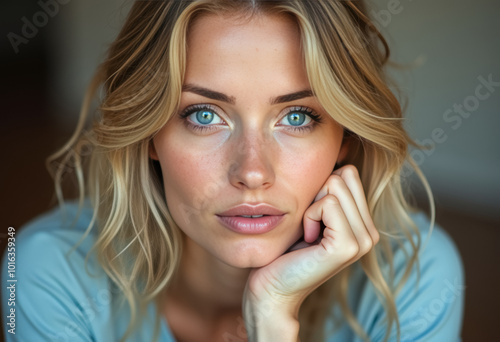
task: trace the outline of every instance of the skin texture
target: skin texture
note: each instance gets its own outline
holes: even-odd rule
[[[188,92],[182,92],[180,110],[194,104],[213,104],[228,125],[214,125],[215,129],[206,133],[200,133],[186,126],[183,119],[176,115],[153,140],[163,172],[167,202],[172,216],[187,236],[187,243],[192,251],[202,249],[229,265],[242,268],[264,266],[285,252],[303,233],[301,226],[303,214],[333,170],[339,152],[342,139],[342,128],[326,115],[317,101],[313,97],[271,106],[268,99],[285,94],[310,89],[301,55],[298,30],[293,23],[283,19],[270,21],[259,17],[248,23],[230,22],[230,29],[226,20],[206,16],[193,26],[188,42],[189,48],[185,84],[190,84],[224,93],[235,99],[235,104],[228,104]],[[248,236],[235,233],[222,226],[214,215],[242,203],[267,203],[287,213],[279,227],[261,236]],[[323,123],[316,125],[311,132],[297,133],[277,126],[285,109],[296,105],[309,107],[322,114]],[[276,35],[268,35],[269,30]]]
[[[167,203],[171,214],[185,236],[180,270],[169,291],[165,315],[173,332],[179,340],[221,340],[224,331],[244,339],[245,326],[251,340],[296,340],[298,329],[296,316],[303,299],[321,283],[369,251],[379,239],[368,211],[361,184],[355,168],[350,166],[339,169],[332,175],[335,164],[347,153],[346,145],[342,146],[343,130],[324,110],[313,95],[277,104],[273,99],[280,96],[310,89],[301,51],[299,30],[294,22],[286,17],[259,15],[244,20],[239,16],[218,16],[208,15],[197,19],[189,31],[187,68],[179,110],[181,115],[192,105],[211,105],[206,111],[218,115],[209,125],[202,125],[196,118],[197,108],[186,117],[176,114],[154,138],[150,157],[159,161],[162,170]],[[242,203],[252,204],[267,203],[286,213],[279,225],[268,233],[249,235],[235,232],[220,224],[216,215]],[[304,106],[313,111],[321,122],[306,119],[303,129],[297,129],[287,120],[289,112],[300,113]],[[267,315],[272,315],[273,329],[255,323],[264,304],[268,308]],[[303,235],[310,244],[318,237],[322,237],[320,243],[284,254]],[[196,91],[200,87],[225,94],[227,101]],[[297,267],[310,256],[315,263],[313,268]],[[320,221],[327,226],[321,236]]]

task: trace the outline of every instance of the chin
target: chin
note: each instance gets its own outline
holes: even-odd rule
[[[263,244],[246,243],[242,245],[237,246],[233,249],[236,253],[231,253],[227,254],[221,258],[225,263],[233,267],[240,268],[258,268],[263,267],[269,264],[285,253],[288,247],[284,246],[278,249],[275,244]]]
[[[233,267],[242,269],[245,268],[260,268],[265,266],[269,264],[277,258],[250,258],[246,260],[231,260],[228,264]]]

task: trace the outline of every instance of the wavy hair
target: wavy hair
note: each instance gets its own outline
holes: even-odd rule
[[[249,16],[263,14],[288,16],[294,19],[300,30],[303,55],[310,84],[315,95],[325,109],[344,129],[350,148],[345,164],[354,164],[360,173],[370,211],[381,236],[380,243],[359,261],[386,310],[386,341],[394,325],[400,335],[395,297],[418,260],[418,251],[421,244],[419,231],[408,214],[413,210],[405,198],[404,181],[400,175],[403,167],[411,167],[422,181],[430,200],[432,225],[434,221],[434,204],[427,181],[408,152],[408,145],[415,145],[404,130],[401,105],[390,89],[385,70],[389,56],[389,48],[383,37],[368,17],[362,1],[306,0],[170,0],[135,2],[121,31],[110,47],[107,59],[100,65],[85,97],[78,125],[73,136],[63,148],[47,160],[55,180],[58,201],[63,202],[61,182],[68,164],[75,166],[81,203],[89,196],[95,214],[84,236],[92,229],[97,229],[97,238],[94,248],[100,263],[113,282],[119,287],[131,310],[131,322],[122,340],[136,329],[142,312],[151,301],[159,301],[178,268],[181,254],[182,237],[167,208],[159,164],[148,157],[151,140],[178,109],[186,64],[187,45],[186,38],[190,25],[199,15],[221,14]],[[357,334],[367,341],[368,336],[356,319],[346,299],[351,265],[321,286],[306,299],[299,312],[301,341],[318,341],[324,338],[324,325],[335,302],[341,306],[343,317]],[[408,241],[411,246],[403,279],[396,284],[394,278],[393,260],[394,244],[401,246]],[[100,93],[97,115],[90,117],[91,102]],[[389,273],[382,272],[382,265],[389,265]]]

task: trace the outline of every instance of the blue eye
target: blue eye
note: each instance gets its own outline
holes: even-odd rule
[[[215,116],[214,113],[204,110],[202,111],[198,111],[194,114],[196,114],[196,118],[200,124],[209,124],[213,121]]]
[[[303,127],[309,125],[314,118],[316,121],[315,115],[312,111],[302,107],[293,108],[280,120],[279,125],[282,126],[299,127]]]
[[[312,131],[317,125],[322,122],[321,116],[310,107],[298,106],[294,106],[286,109],[284,115],[277,124],[277,126],[280,126],[287,131],[294,133],[304,133],[308,131]]]
[[[203,134],[207,134],[219,131],[223,126],[227,126],[227,123],[221,117],[218,113],[223,111],[219,107],[209,104],[195,104],[197,105],[192,105],[180,112],[179,115],[183,120],[187,128],[197,133]]]
[[[285,118],[288,123],[293,126],[299,126],[303,125],[306,120],[307,119],[311,120],[310,117],[306,116],[306,114],[300,113],[291,113],[287,115],[286,116]]]
[[[193,124],[205,126],[208,125],[215,125],[224,123],[224,122],[220,117],[220,116],[215,113],[214,110],[207,108],[197,110],[193,111],[186,116]]]

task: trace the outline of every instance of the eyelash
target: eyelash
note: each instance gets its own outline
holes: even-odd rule
[[[192,123],[187,118],[194,113],[201,110],[208,110],[213,112],[224,121],[224,120],[218,113],[217,107],[209,104],[195,104],[188,107],[181,112],[179,114],[188,128],[192,129],[199,132],[205,133],[210,131],[217,130],[217,124],[211,125],[200,125]],[[291,130],[294,132],[301,133],[312,130],[317,124],[322,122],[321,116],[311,108],[302,106],[293,106],[286,109],[286,111],[280,118],[279,122],[283,120],[288,115],[294,112],[304,114],[310,117],[312,122],[305,126],[299,126],[295,127],[290,125],[279,125],[282,127],[287,127],[284,129]]]
[[[321,116],[311,108],[302,106],[293,106],[288,108],[287,108],[285,113],[279,121],[283,120],[286,116],[292,113],[299,113],[307,115],[311,118],[311,123],[305,126],[296,126],[280,125],[287,128],[284,129],[292,130],[295,132],[300,133],[312,130],[317,124],[322,122]]]
[[[187,119],[190,115],[198,111],[203,110],[208,110],[213,112],[220,117],[217,113],[218,111],[216,107],[212,105],[208,104],[197,104],[189,106],[180,113],[179,114],[188,128],[201,133],[204,133],[216,130],[218,125],[198,125],[191,122]],[[225,120],[221,118],[222,122]]]

